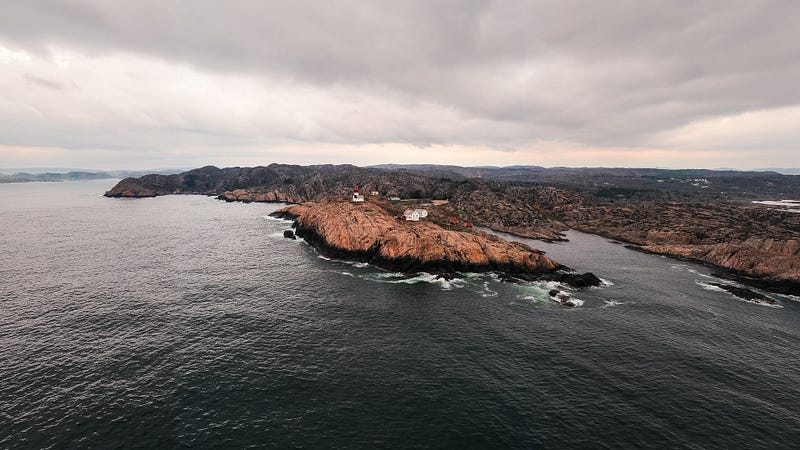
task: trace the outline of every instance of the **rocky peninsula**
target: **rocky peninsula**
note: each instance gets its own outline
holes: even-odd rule
[[[366,262],[384,269],[408,273],[423,272],[452,276],[457,272],[480,272],[495,271],[504,275],[504,279],[528,280],[541,279],[559,281],[578,287],[600,284],[600,280],[592,274],[577,274],[546,256],[540,251],[518,242],[510,242],[485,232],[476,230],[448,230],[431,221],[423,220],[417,222],[400,220],[390,203],[379,201],[368,201],[364,203],[352,203],[346,199],[329,198],[321,201],[290,205],[271,214],[276,217],[294,220],[295,233],[314,247],[323,255],[336,258]]]
[[[800,212],[766,204],[760,200],[800,199],[800,177],[767,172],[642,169],[512,167],[508,168],[466,168],[454,166],[393,166],[365,168],[348,165],[326,165],[306,166],[272,164],[268,166],[219,168],[210,166],[170,175],[150,175],[122,180],[104,195],[111,197],[147,197],[172,194],[193,194],[210,195],[229,202],[320,202],[331,196],[346,197],[356,183],[367,192],[378,191],[383,198],[397,197],[414,201],[446,201],[447,205],[440,208],[444,217],[451,215],[479,226],[524,237],[545,240],[565,240],[564,231],[571,229],[600,235],[632,245],[641,250],[694,261],[719,267],[748,284],[761,288],[800,295]]]

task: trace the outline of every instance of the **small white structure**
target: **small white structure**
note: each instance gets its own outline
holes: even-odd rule
[[[405,218],[405,220],[410,221],[418,221],[423,218],[426,218],[428,214],[427,210],[423,209],[406,209],[403,214]]]
[[[372,190],[374,191],[371,191],[370,195],[373,196],[379,196],[379,191]]]
[[[365,197],[361,194],[359,192],[359,186],[355,184],[352,196],[352,202],[358,203],[363,202],[365,201]]]
[[[390,196],[388,199],[388,200],[393,201],[400,201],[401,199],[399,197],[395,196]]]

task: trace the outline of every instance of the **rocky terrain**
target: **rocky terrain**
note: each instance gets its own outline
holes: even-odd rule
[[[585,204],[561,211],[560,215],[570,227],[586,232],[598,234],[637,245],[647,251],[704,262],[752,276],[780,280],[800,280],[800,214],[744,203],[706,202],[638,202],[630,204]]]
[[[438,209],[431,219],[441,225],[454,216],[465,222],[525,237],[549,240],[563,239],[563,232],[571,228],[623,241],[647,251],[693,260],[721,267],[754,279],[798,284],[791,289],[800,291],[800,213],[751,202],[757,200],[800,199],[800,176],[783,175],[772,172],[739,172],[731,171],[591,168],[583,169],[524,167],[498,168],[464,168],[453,166],[387,166],[364,168],[347,165],[300,166],[274,164],[264,167],[219,169],[211,166],[171,175],[150,175],[122,180],[105,195],[112,197],[141,197],[172,194],[194,194],[213,195],[225,201],[298,203],[321,200],[330,196],[347,197],[353,185],[359,184],[364,192],[377,191],[385,198],[395,196],[422,204],[435,200],[448,200],[447,205]]]
[[[331,257],[365,262],[390,270],[405,272],[425,272],[449,275],[459,272],[478,272],[495,271],[525,280],[536,279],[557,280],[581,287],[598,284],[600,280],[590,274],[571,274],[567,268],[550,259],[541,252],[519,242],[510,242],[493,235],[477,230],[460,231],[448,230],[428,220],[416,222],[399,220],[393,204],[383,201],[369,201],[359,204],[352,203],[345,199],[329,198],[319,202],[310,202],[286,207],[272,214],[277,217],[294,219],[295,234],[308,242],[323,254]]]

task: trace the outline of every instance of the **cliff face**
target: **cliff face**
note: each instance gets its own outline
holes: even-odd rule
[[[645,245],[644,249],[657,253],[709,262],[719,266],[750,275],[778,280],[800,280],[800,241],[796,240],[783,241],[763,238],[750,238],[741,242],[723,243],[704,245]]]
[[[552,273],[563,267],[540,252],[524,244],[506,241],[483,232],[448,231],[430,222],[424,221],[417,222],[401,221],[390,212],[388,205],[371,202],[355,204],[339,199],[290,206],[276,212],[275,216],[295,218],[296,233],[317,248],[324,254],[338,258],[365,261],[383,268],[407,272],[425,271],[435,273],[462,271],[482,272],[487,271],[497,271],[514,274],[535,274]]]

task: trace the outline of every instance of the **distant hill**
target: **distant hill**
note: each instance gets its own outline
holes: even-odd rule
[[[44,173],[34,174],[22,172],[11,175],[0,176],[0,183],[45,182],[78,181],[115,178],[106,172],[90,172],[74,171],[65,173]]]
[[[783,174],[788,175],[800,175],[800,168],[765,168],[763,169],[757,169],[755,170],[762,171],[769,171]]]
[[[164,169],[155,171],[149,170],[123,170],[105,171],[83,170],[67,170],[61,171],[32,168],[28,170],[8,169],[4,169],[5,174],[0,173],[0,183],[48,182],[73,181],[80,181],[102,179],[124,178],[134,176],[142,176],[148,174],[156,173],[166,175],[180,173],[184,171],[180,169]]]

